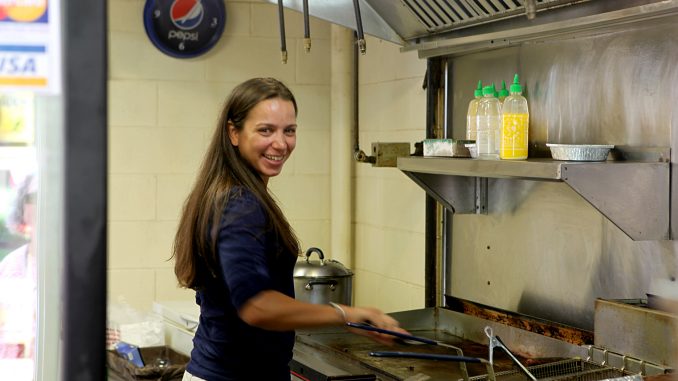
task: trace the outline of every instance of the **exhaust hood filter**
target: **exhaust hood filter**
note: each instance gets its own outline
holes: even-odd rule
[[[400,0],[430,33],[453,30],[494,21],[501,19],[518,16],[526,14],[526,4],[530,0]],[[570,0],[536,0],[536,9],[541,10],[578,2],[587,0],[574,1]]]

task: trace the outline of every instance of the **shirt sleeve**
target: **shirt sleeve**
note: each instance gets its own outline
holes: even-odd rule
[[[218,234],[217,248],[223,277],[228,288],[232,305],[239,310],[249,299],[262,291],[272,288],[269,265],[267,260],[266,245],[268,222],[264,210],[257,198],[250,191],[242,191],[241,194],[229,198],[223,214]]]

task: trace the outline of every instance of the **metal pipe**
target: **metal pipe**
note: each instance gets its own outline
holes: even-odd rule
[[[366,44],[363,31],[359,4],[359,0],[353,0],[354,8],[356,19],[356,27],[358,38],[357,40],[360,51],[363,56],[366,52]]]
[[[352,65],[353,45],[353,34],[351,30],[337,25],[331,25],[331,110],[330,139],[332,146],[330,153],[330,188],[333,190],[330,195],[330,231],[330,252],[333,259],[337,260],[349,268],[353,268],[353,262],[352,206],[352,158],[349,154],[352,148],[351,135],[352,129],[348,128],[354,120],[355,106],[352,102],[352,95],[351,88],[356,86],[353,80],[355,70]]]
[[[304,28],[304,46],[306,53],[310,52],[311,47],[310,30],[309,15],[308,0],[303,0],[303,6]]]
[[[425,307],[435,307],[439,305],[442,296],[440,290],[441,286],[439,269],[441,265],[440,255],[441,219],[441,214],[437,201],[430,196],[426,194],[425,220]],[[439,92],[440,74],[441,70],[440,65],[440,58],[432,58],[427,60],[427,69],[424,84],[426,91],[426,138],[440,138],[438,129],[439,119]]]
[[[353,136],[354,142],[353,156],[355,161],[362,163],[375,163],[377,159],[373,156],[368,156],[365,152],[360,149],[359,140],[359,69],[358,48],[358,44],[353,44],[354,48],[353,49],[353,84],[354,116],[354,132]],[[355,32],[353,38],[357,38]]]
[[[285,38],[284,12],[283,0],[278,0],[279,25],[280,34],[281,56],[281,60],[283,64],[287,64],[286,36]]]

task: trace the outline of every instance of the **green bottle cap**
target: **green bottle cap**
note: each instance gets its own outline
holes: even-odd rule
[[[478,83],[477,87],[474,92],[474,96],[476,97],[480,97],[483,95],[482,92],[482,80],[479,80]]]
[[[487,86],[483,87],[483,88],[482,92],[483,96],[488,95],[494,95],[495,90],[493,85],[491,86]]]
[[[517,74],[515,74],[513,84],[511,84],[510,88],[510,92],[513,93],[522,93],[522,87],[520,84],[519,79],[519,75]]]
[[[499,90],[498,95],[500,97],[506,97],[509,95],[509,91],[506,88],[506,84],[504,80],[502,80],[502,88]]]

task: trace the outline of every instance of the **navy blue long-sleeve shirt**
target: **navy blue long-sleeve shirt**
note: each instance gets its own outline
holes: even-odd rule
[[[288,364],[291,359],[294,342],[294,332],[273,332],[250,326],[239,318],[237,311],[252,297],[265,290],[275,290],[294,298],[293,271],[297,257],[286,251],[279,252],[282,248],[259,200],[247,189],[239,187],[232,189],[219,226],[217,244],[219,267],[214,277],[204,265],[197,273],[205,287],[196,292],[196,301],[200,306],[200,322],[193,341],[194,345],[187,369],[193,375],[211,381],[251,380],[290,381]]]

